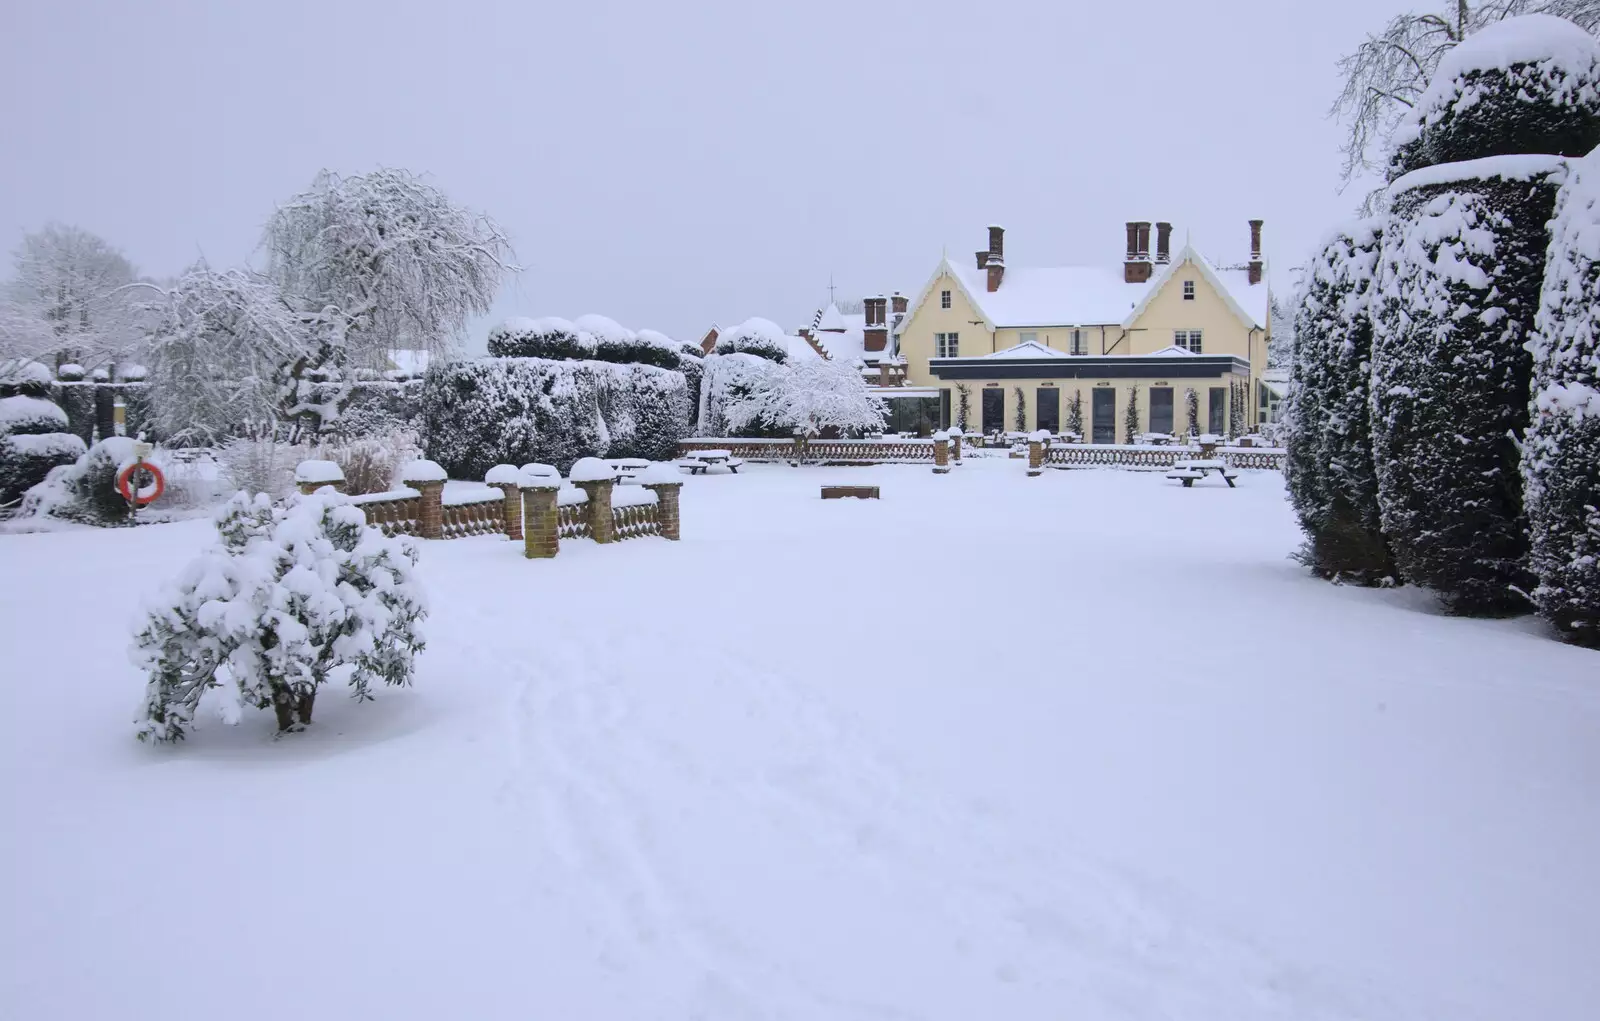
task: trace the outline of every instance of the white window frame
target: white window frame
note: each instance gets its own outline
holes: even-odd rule
[[[1074,356],[1087,356],[1086,331],[1079,329],[1072,329],[1070,337],[1070,342],[1069,353]]]
[[[935,344],[935,357],[943,358],[948,357],[952,358],[959,357],[959,332],[953,332],[945,333],[939,332],[934,334]]]
[[[1019,332],[1019,343],[1038,343],[1038,333],[1035,331]]]
[[[1174,330],[1174,345],[1193,354],[1203,354],[1203,331],[1198,329]]]
[[[942,290],[940,297],[940,305],[941,309],[950,309],[952,306],[952,292],[949,290]]]
[[[1182,291],[1183,300],[1195,300],[1196,289],[1194,280],[1184,280]]]

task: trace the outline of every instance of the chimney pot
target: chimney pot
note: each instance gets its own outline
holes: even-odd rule
[[[1126,221],[1126,250],[1125,261],[1130,262],[1135,259],[1137,248],[1137,232],[1138,224],[1134,221]]]
[[[995,260],[1003,262],[1004,256],[1003,244],[1004,234],[1004,227],[992,225],[988,227],[989,235],[989,251]]]
[[[998,290],[1002,282],[1005,270],[1003,262],[997,261],[991,261],[987,266],[987,291],[992,293]]]
[[[1147,221],[1139,221],[1136,223],[1137,229],[1137,242],[1135,259],[1150,260],[1150,233],[1151,223]]]
[[[975,253],[977,268],[981,270],[987,267],[989,252],[986,250],[982,250]]]
[[[891,310],[894,314],[901,315],[905,314],[908,310],[907,306],[908,300],[906,296],[897,292],[891,296]]]
[[[1159,264],[1166,264],[1170,262],[1170,246],[1172,226],[1169,222],[1156,222],[1157,238],[1156,261]]]
[[[1263,276],[1263,270],[1261,234],[1264,221],[1259,219],[1251,219],[1249,223],[1251,234],[1251,256],[1247,267],[1248,273],[1248,282],[1252,285],[1259,284]]]

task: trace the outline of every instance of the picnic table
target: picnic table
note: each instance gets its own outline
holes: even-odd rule
[[[611,468],[616,474],[616,482],[621,483],[630,481],[640,473],[649,467],[650,462],[644,459],[628,458],[609,462]]]
[[[731,450],[721,449],[692,450],[677,461],[678,467],[688,469],[691,474],[704,474],[711,466],[720,465],[728,467],[733,473],[737,473],[738,469],[744,462],[740,459],[733,457]]]
[[[1167,478],[1180,481],[1186,489],[1192,486],[1194,482],[1203,478],[1207,472],[1215,471],[1225,481],[1229,488],[1235,488],[1237,472],[1229,468],[1224,460],[1212,458],[1176,460]]]

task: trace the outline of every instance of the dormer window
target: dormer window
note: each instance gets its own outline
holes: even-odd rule
[[[1182,291],[1183,300],[1195,300],[1195,283],[1191,280],[1187,280],[1183,282],[1183,293]]]
[[[942,290],[940,296],[940,307],[943,309],[950,309],[952,305],[951,298],[951,290]]]

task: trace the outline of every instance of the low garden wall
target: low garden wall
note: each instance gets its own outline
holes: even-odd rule
[[[701,437],[679,441],[679,456],[707,449],[727,449],[737,458],[753,462],[808,462],[826,465],[897,463],[931,463],[936,461],[936,441],[930,439],[828,440],[757,439]],[[1056,467],[1107,466],[1170,468],[1176,460],[1198,457],[1199,449],[1188,445],[1156,446],[1110,444],[1051,443],[1045,451],[1043,464]],[[1216,455],[1233,468],[1283,470],[1285,451],[1280,448],[1244,447],[1218,447]]]

